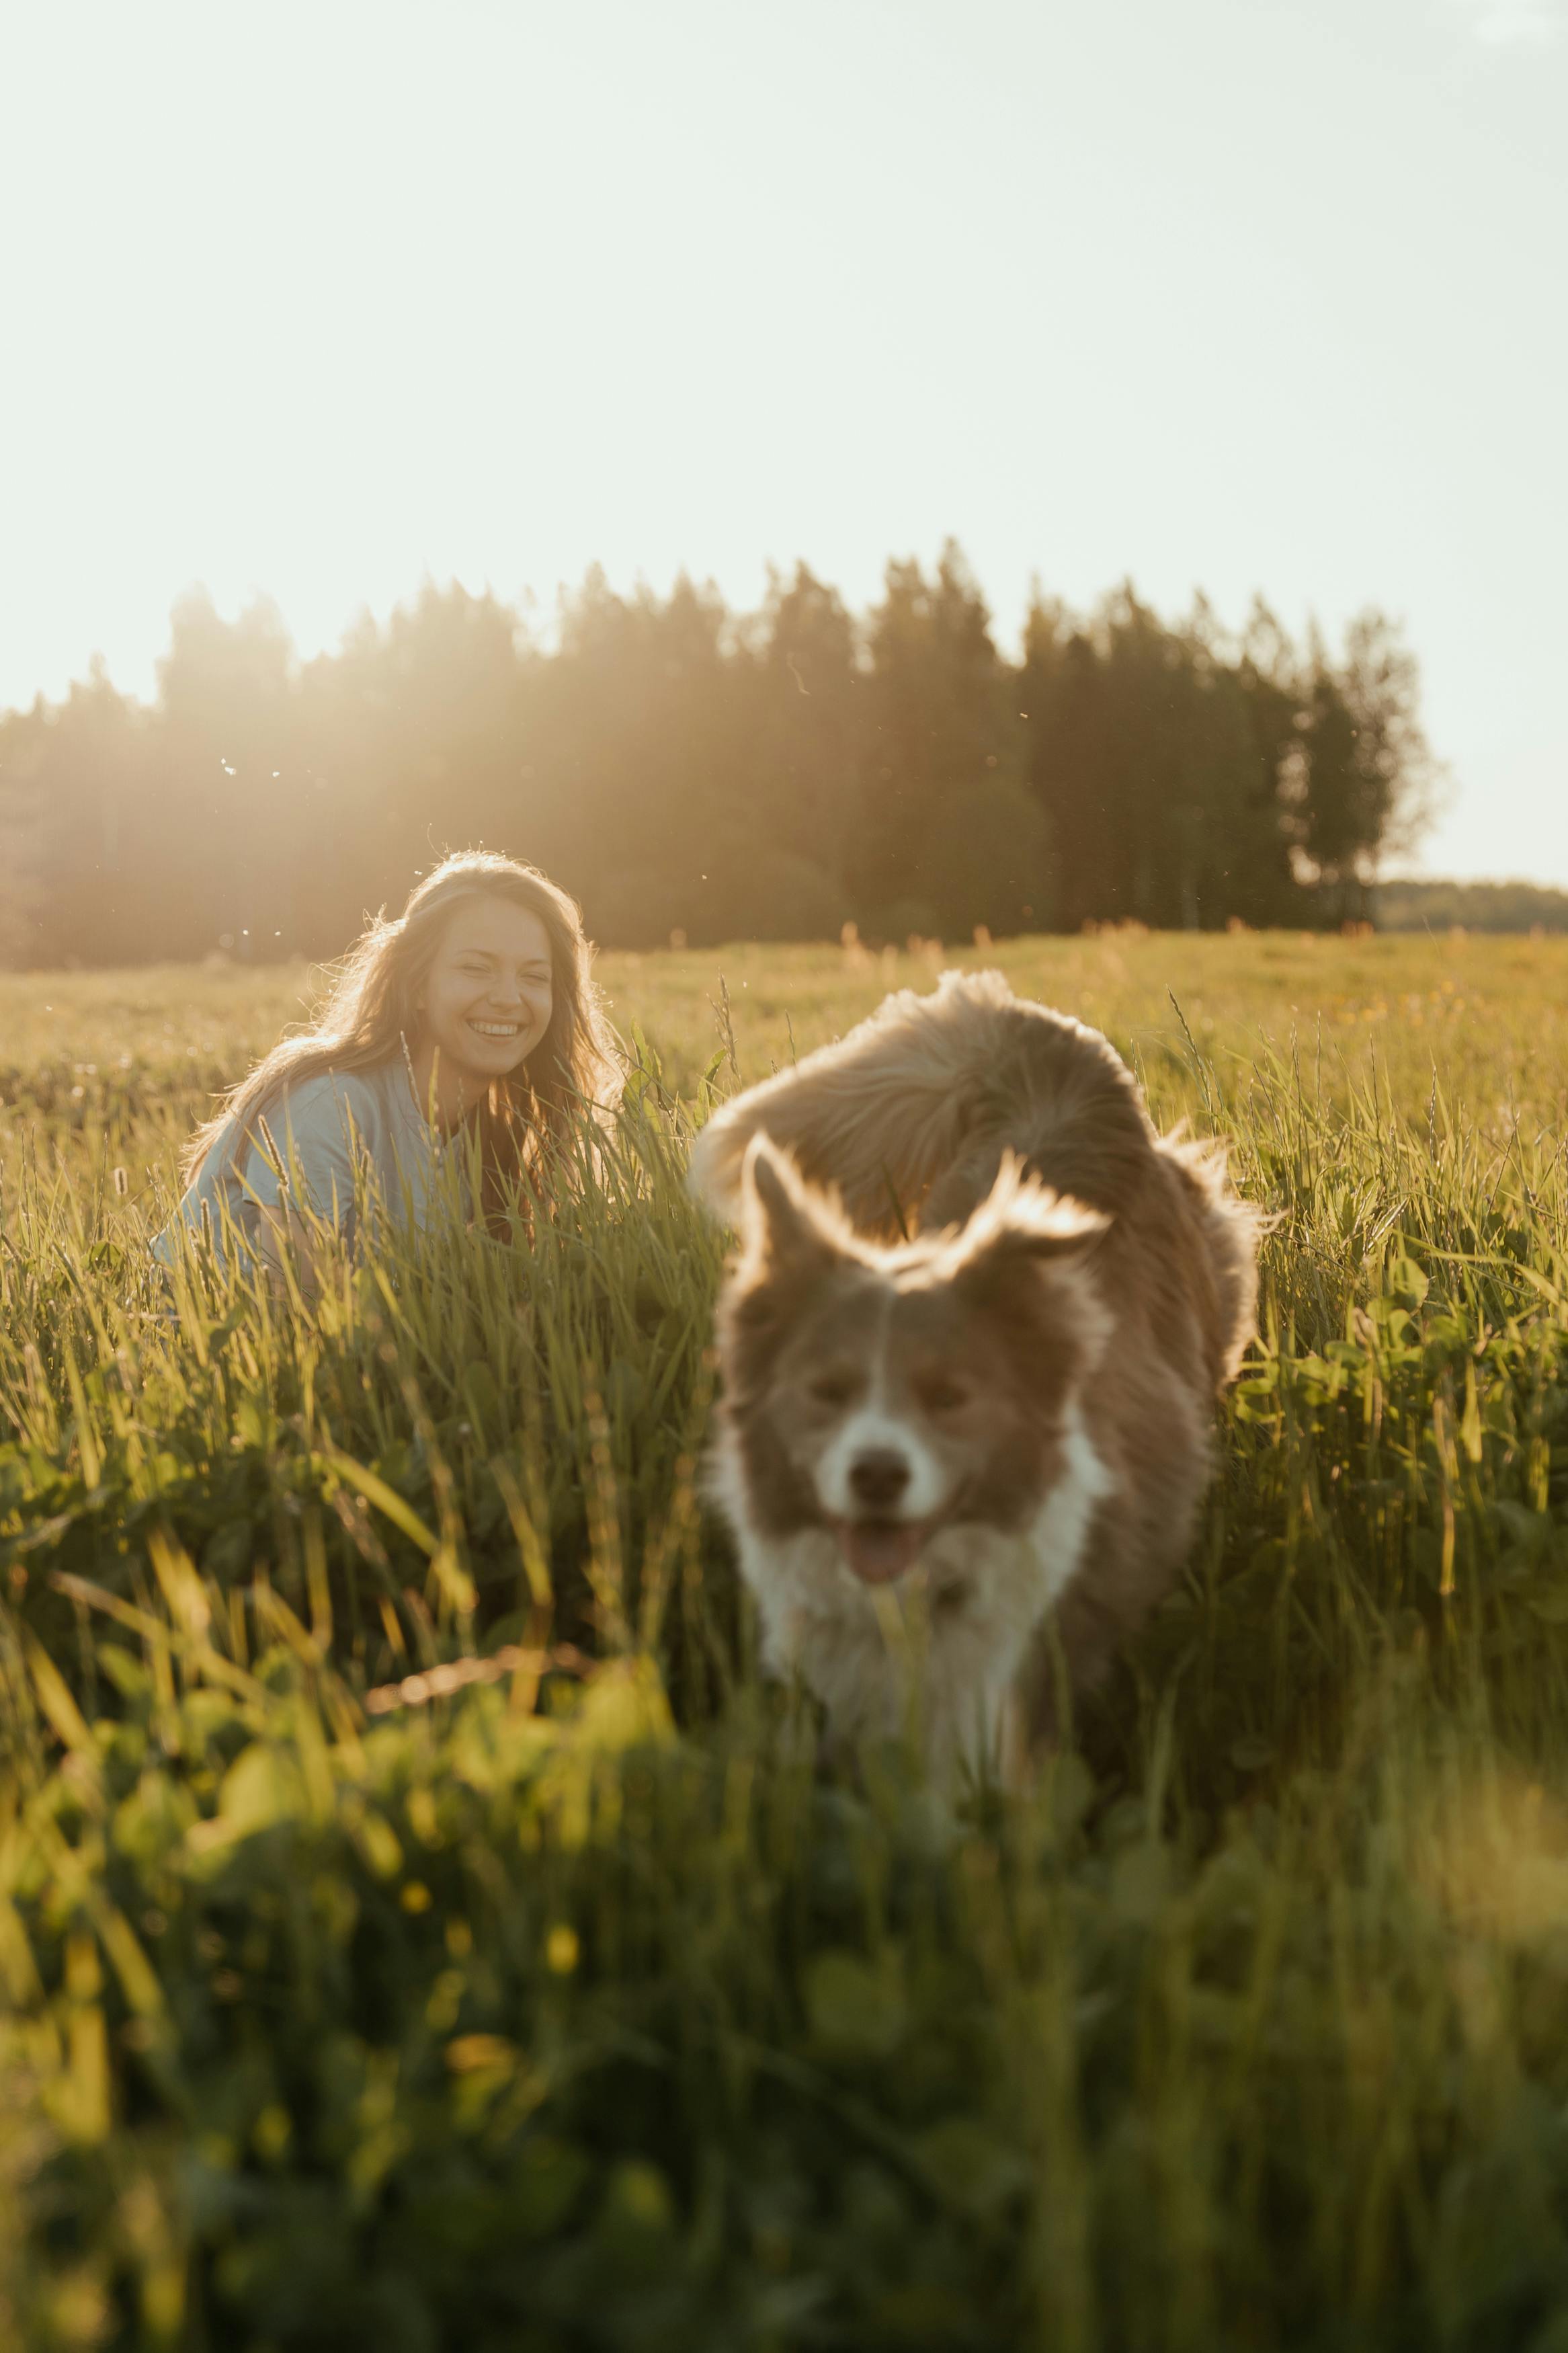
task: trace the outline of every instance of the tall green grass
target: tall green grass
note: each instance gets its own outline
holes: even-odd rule
[[[852,1781],[822,1771],[810,1704],[760,1684],[724,1548],[697,1491],[720,1243],[684,1198],[682,1160],[700,1095],[817,1041],[919,969],[805,951],[619,964],[616,1017],[647,1032],[625,1120],[551,1220],[503,1243],[447,1219],[327,1272],[314,1304],[193,1264],[165,1291],[143,1248],[207,1070],[133,981],[6,982],[68,1004],[78,1050],[143,1004],[117,1078],[16,1058],[0,1124],[0,2341],[44,2347],[714,2348],[1563,2348],[1568,2345],[1568,1407],[1561,959],[1538,944],[1115,938],[1006,951],[1016,979],[1106,1024],[1141,1065],[1158,1111],[1232,1136],[1238,1181],[1269,1208],[1260,1342],[1224,1416],[1215,1487],[1186,1577],[1025,1801],[942,1798],[900,1753],[868,1755]],[[1396,980],[1432,1014],[1364,1018]]]

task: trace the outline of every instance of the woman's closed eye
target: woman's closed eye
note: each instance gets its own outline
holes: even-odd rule
[[[521,988],[537,989],[549,985],[552,976],[548,967],[528,969],[515,975],[515,985]],[[458,968],[466,978],[494,981],[506,977],[499,974],[489,965],[479,963],[466,963]]]

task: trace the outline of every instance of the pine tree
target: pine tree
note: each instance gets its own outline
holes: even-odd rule
[[[847,879],[870,926],[894,938],[909,931],[962,938],[981,923],[996,931],[1018,928],[1024,906],[1038,904],[1047,888],[1045,825],[1023,782],[1024,742],[1016,717],[1016,680],[996,655],[987,610],[956,543],[948,542],[930,583],[915,560],[888,565],[883,602],[870,616],[861,795]]]

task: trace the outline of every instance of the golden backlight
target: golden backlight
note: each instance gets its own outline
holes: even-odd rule
[[[5,224],[5,364],[0,384],[0,708],[61,692],[100,649],[119,687],[148,696],[175,596],[199,581],[230,617],[255,589],[274,596],[302,655],[333,643],[363,605],[384,615],[429,576],[542,599],[600,561],[616,586],[711,575],[736,607],[758,601],[766,561],[805,557],[857,606],[873,596],[885,557],[960,535],[1005,632],[1016,628],[1031,573],[1079,605],[1126,574],[1165,611],[1201,584],[1233,621],[1260,586],[1296,630],[1311,609],[1332,629],[1366,600],[1402,617],[1425,670],[1431,730],[1466,787],[1428,850],[1435,868],[1568,877],[1568,739],[1555,681],[1568,614],[1548,516],[1564,511],[1563,305],[1549,299],[1564,247],[1563,9],[1552,0],[1388,0],[1385,5],[1041,7],[1036,0],[588,0],[566,9],[529,0],[121,8],[67,1],[9,14],[0,46],[0,218]]]

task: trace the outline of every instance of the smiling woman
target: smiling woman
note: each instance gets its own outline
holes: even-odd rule
[[[205,1236],[220,1255],[237,1240],[276,1269],[291,1240],[310,1269],[310,1219],[327,1220],[353,1240],[357,1204],[368,1198],[420,1223],[427,1212],[454,1142],[468,1135],[477,1147],[482,1216],[502,1217],[524,1177],[537,1178],[584,1106],[606,1107],[619,1094],[619,1064],[590,973],[591,953],[574,902],[535,870],[489,852],[451,856],[416,889],[400,917],[375,919],[344,958],[323,1016],[305,1033],[280,1040],[194,1138],[184,1166],[188,1189],[154,1250],[168,1263],[186,1237]]]

